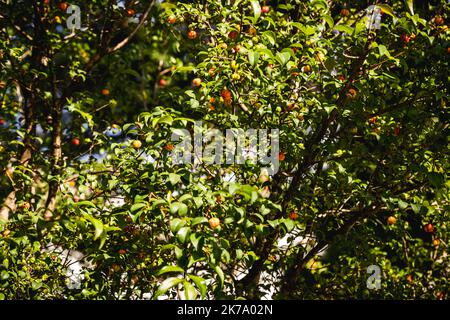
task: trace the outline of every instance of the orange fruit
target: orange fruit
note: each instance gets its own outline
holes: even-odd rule
[[[218,218],[214,217],[212,218],[210,218],[209,221],[208,221],[211,228],[214,229],[218,227],[219,227],[220,223],[220,220]]]
[[[298,219],[299,215],[295,212],[291,212],[289,215],[289,217],[291,220],[295,220]]]
[[[284,161],[285,159],[285,153],[284,152],[280,152],[278,157],[280,161]]]
[[[134,140],[132,143],[132,147],[135,149],[137,149],[141,148],[142,144],[142,142],[138,140]]]
[[[176,17],[173,15],[172,15],[168,17],[168,21],[170,24],[174,24],[176,21]]]
[[[396,222],[397,221],[395,217],[393,216],[389,216],[387,220],[387,223],[390,225],[394,225]]]
[[[200,78],[194,78],[192,81],[192,85],[195,87],[199,87],[201,85],[202,81]]]
[[[102,89],[101,92],[101,94],[106,96],[110,94],[110,91],[107,89]]]
[[[430,223],[429,223],[425,225],[424,228],[425,232],[429,233],[433,233],[434,231],[434,226]]]
[[[197,38],[197,32],[194,30],[192,30],[187,33],[188,38],[192,40]]]

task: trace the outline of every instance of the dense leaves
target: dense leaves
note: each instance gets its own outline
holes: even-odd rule
[[[0,201],[0,299],[27,298],[159,299],[286,298],[316,299],[365,298],[403,299],[418,298],[441,299],[448,297],[449,280],[450,155],[449,144],[449,60],[448,1],[388,1],[374,5],[367,1],[183,1],[50,1],[0,0]],[[173,161],[177,143],[171,140],[173,134],[214,129],[224,133],[226,129],[280,129],[279,171],[269,177],[259,162],[209,164],[208,158],[181,164]],[[368,287],[369,265],[381,269],[379,289]],[[80,6],[81,29],[71,29],[66,26],[73,13],[71,5]]]

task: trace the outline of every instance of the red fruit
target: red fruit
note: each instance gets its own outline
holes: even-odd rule
[[[447,48],[447,53],[450,54],[450,47]]]
[[[49,5],[50,1],[51,0],[45,0],[42,2],[46,5]]]
[[[405,34],[404,33],[401,37],[402,41],[406,44],[410,42],[410,36],[409,36]]]
[[[126,11],[128,16],[133,16],[135,14],[135,10],[133,9],[127,9],[127,11]]]
[[[298,219],[299,215],[295,212],[291,212],[289,215],[289,217],[291,220],[295,220]]]
[[[238,36],[238,32],[236,31],[230,31],[228,35],[229,38],[233,40],[235,40]]]
[[[122,249],[118,250],[118,252],[121,256],[122,255],[126,254],[126,250],[125,249]]]
[[[192,30],[187,33],[187,37],[192,40],[197,38],[197,32],[194,30]]]
[[[63,11],[66,11],[68,7],[68,4],[65,2],[61,2],[58,4],[58,8]]]
[[[350,13],[351,12],[347,9],[342,9],[340,12],[341,15],[345,17],[349,15]]]
[[[400,132],[400,128],[399,127],[395,127],[394,130],[394,136],[398,136]]]
[[[372,117],[369,121],[370,124],[375,124],[377,121],[377,117],[375,116],[376,117]]]
[[[434,20],[435,24],[438,25],[442,25],[444,23],[444,19],[440,16],[436,16]]]
[[[174,145],[172,144],[167,144],[165,147],[166,150],[168,151],[172,151],[174,149]]]
[[[261,12],[264,14],[266,14],[270,12],[270,7],[268,6],[262,6],[261,8]]]
[[[167,81],[164,79],[160,79],[159,81],[159,85],[162,87],[166,86],[167,85]]]
[[[29,202],[26,202],[22,204],[22,208],[26,210],[29,210],[31,206]]]
[[[110,91],[107,89],[102,89],[101,92],[102,95],[106,95],[106,96],[110,94]]]
[[[4,119],[0,118],[0,126],[3,126],[6,122]]]
[[[71,143],[71,144],[75,146],[79,146],[80,144],[80,139],[75,137],[76,138],[72,138]]]
[[[429,233],[433,233],[434,231],[434,226],[430,223],[429,223],[425,225],[424,228],[425,232]]]
[[[285,156],[286,156],[285,152],[280,152],[279,155],[279,161],[284,161],[285,160]]]
[[[340,81],[345,81],[346,78],[344,77],[346,76],[340,75],[338,77],[339,82]]]

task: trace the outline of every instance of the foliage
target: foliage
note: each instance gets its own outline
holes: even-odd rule
[[[375,299],[445,298],[449,287],[449,241],[450,177],[448,76],[449,60],[448,1],[388,1],[377,6],[382,12],[380,28],[367,22],[369,1],[216,1],[70,1],[81,8],[82,29],[71,31],[65,25],[71,14],[63,12],[60,1],[0,0],[0,195],[10,219],[0,222],[0,299],[29,298],[105,299],[170,298],[192,299],[259,298],[272,287],[276,288],[273,298],[339,299],[344,298]],[[280,129],[280,171],[268,178],[257,164],[173,164],[171,134],[182,128],[191,131],[199,119],[204,129]],[[78,288],[67,286],[67,260],[57,247],[83,252],[83,277]],[[366,284],[370,264],[382,268],[381,288],[370,290]],[[213,229],[207,221],[219,217],[220,225]],[[287,238],[288,246],[277,245]]]

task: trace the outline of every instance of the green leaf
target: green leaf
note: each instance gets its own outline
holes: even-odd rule
[[[411,204],[412,211],[413,210],[415,213],[419,213],[421,209],[422,206],[419,204]]]
[[[284,66],[290,59],[291,58],[291,54],[288,52],[278,52],[276,55],[276,59],[280,64]]]
[[[188,276],[195,284],[199,290],[202,298],[204,298],[206,295],[207,290],[206,281],[202,278],[198,276],[194,275],[188,275]]]
[[[186,221],[178,218],[174,218],[170,223],[170,228],[171,232],[175,234],[179,229],[185,225],[186,225]]]
[[[334,25],[334,21],[332,17],[328,15],[324,15],[323,17],[324,21],[328,24],[329,28],[332,29]]]
[[[209,220],[204,217],[197,217],[193,218],[191,223],[191,227],[196,225],[198,224],[207,223],[208,221]]]
[[[413,14],[414,16],[414,11],[413,0],[405,0],[405,4],[406,4],[412,16]]]
[[[219,266],[215,266],[214,269],[218,276],[220,281],[220,287],[223,288],[224,284],[224,274],[220,267]]]
[[[171,214],[175,214],[178,212],[179,215],[181,216],[185,216],[187,213],[188,209],[187,205],[181,202],[175,202],[170,205],[170,210]]]
[[[392,8],[388,5],[382,4],[377,4],[379,5],[375,5],[382,10],[383,10],[383,12],[393,17],[394,18],[395,18],[395,14]]]
[[[156,275],[158,276],[163,274],[171,272],[184,273],[184,269],[180,268],[182,267],[174,266],[165,266],[161,268]]]
[[[197,296],[197,292],[195,288],[192,284],[187,281],[184,281],[184,296],[185,300],[195,300]]]
[[[404,209],[408,207],[408,203],[405,202],[401,200],[398,200],[398,204],[399,208],[403,210]]]
[[[155,294],[152,298],[155,299],[165,293],[171,288],[175,286],[184,281],[184,279],[176,278],[177,277],[172,277],[163,281],[161,285],[158,288]]]
[[[257,20],[260,16],[261,14],[261,7],[259,3],[259,1],[255,0],[251,0],[251,4],[253,9],[254,15],[254,16]]]
[[[259,53],[251,50],[248,50],[248,54],[249,62],[252,67],[256,64],[259,58]]]
[[[333,28],[338,31],[347,33],[348,35],[352,35],[354,30],[354,29],[349,26],[345,25],[337,25]]]
[[[181,243],[185,243],[191,231],[190,227],[181,227],[177,233],[177,236]]]
[[[174,185],[181,181],[181,176],[177,174],[173,173],[169,173],[169,180],[172,185]]]
[[[130,211],[133,213],[146,206],[146,203],[144,203],[140,202],[142,203],[137,203],[131,206]]]

